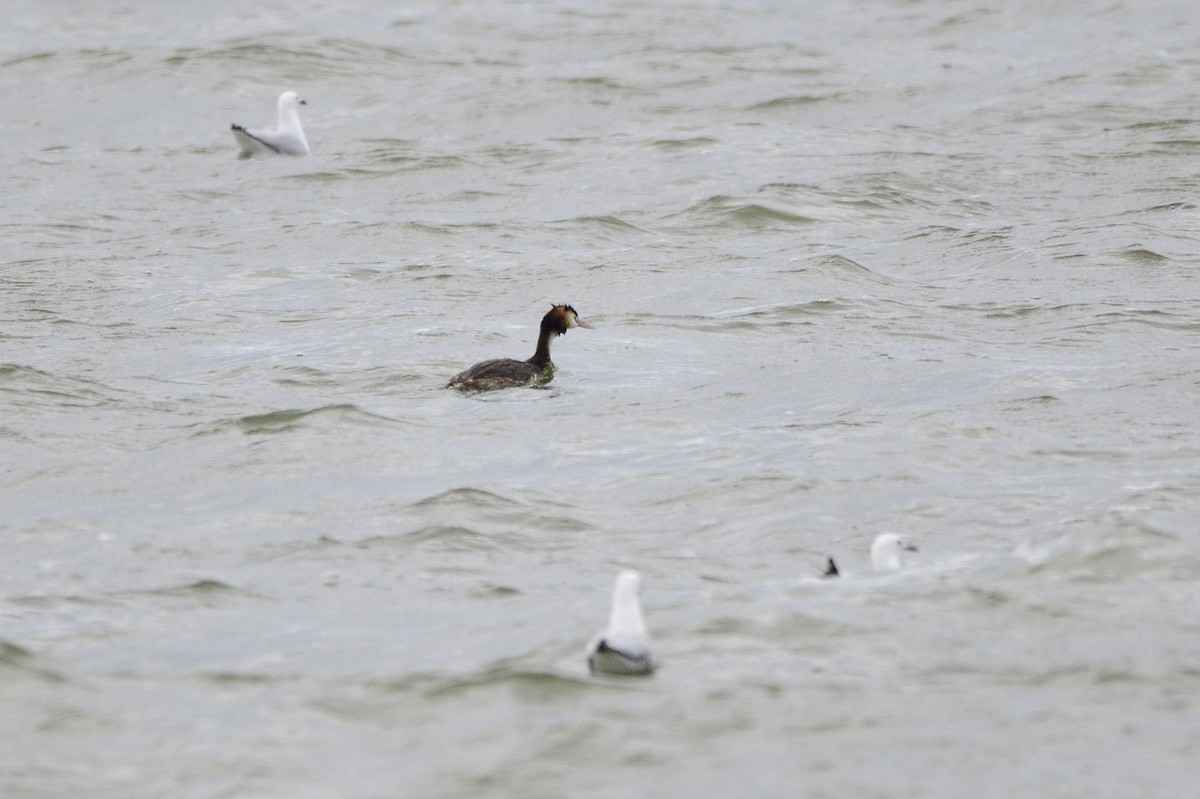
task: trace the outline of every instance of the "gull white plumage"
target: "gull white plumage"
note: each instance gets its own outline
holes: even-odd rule
[[[302,128],[298,114],[298,107],[308,104],[293,91],[285,91],[280,96],[277,103],[278,123],[276,127],[248,129],[237,124],[231,124],[231,130],[241,149],[240,157],[247,158],[259,153],[267,153],[302,156],[309,155],[309,147]]]
[[[877,572],[887,572],[899,570],[904,567],[908,552],[916,552],[918,548],[904,537],[895,533],[881,533],[875,537],[871,547],[871,560],[873,569]]]
[[[917,551],[917,547],[905,537],[895,533],[885,532],[877,535],[873,540],[870,551],[872,567],[876,573],[883,573],[897,571],[906,566],[908,553]],[[840,571],[833,558],[829,557],[821,576],[827,578],[840,576]]]
[[[616,578],[608,626],[590,642],[587,652],[588,668],[593,672],[623,675],[648,675],[658,666],[653,654],[651,641],[643,619],[640,603],[641,577],[636,571],[624,570]]]

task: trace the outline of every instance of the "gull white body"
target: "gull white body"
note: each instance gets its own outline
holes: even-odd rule
[[[248,129],[236,124],[231,125],[231,130],[241,149],[241,157],[245,158],[257,154],[278,154],[304,156],[309,154],[309,148],[298,115],[298,107],[307,103],[294,92],[286,91],[280,95],[277,103],[278,123],[275,128],[258,128]]]
[[[875,537],[871,547],[871,560],[873,569],[877,572],[888,572],[900,570],[906,565],[907,553],[917,551],[917,547],[911,543],[904,537],[894,533],[881,533]]]
[[[623,675],[649,675],[657,666],[652,649],[651,639],[646,629],[640,606],[640,593],[641,579],[637,572],[626,569],[618,575],[614,589],[611,611],[607,627],[589,643],[587,654],[589,669],[593,672]]]

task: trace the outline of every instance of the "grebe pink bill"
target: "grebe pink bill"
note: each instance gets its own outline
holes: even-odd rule
[[[550,357],[551,342],[556,336],[565,334],[569,329],[577,327],[595,329],[581,320],[571,305],[556,305],[542,318],[536,350],[532,357],[524,361],[512,359],[496,359],[480,362],[455,376],[448,382],[447,387],[468,391],[483,391],[548,383],[554,375],[554,366]]]

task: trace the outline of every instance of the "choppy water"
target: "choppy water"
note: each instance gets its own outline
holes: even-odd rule
[[[0,698],[0,794],[6,797],[422,797],[443,796],[1170,797],[1191,795],[1200,780],[1200,331],[1198,242],[1200,14],[1185,3],[775,2],[561,2],[91,4],[15,2],[1,31],[0,406]],[[662,669],[648,681],[589,678],[581,650],[605,617],[613,575],[637,567]],[[442,389],[449,376],[483,357],[531,355],[537,320],[551,302],[571,302],[596,328],[559,339],[552,387],[467,397]],[[228,123],[267,124],[283,88],[301,92],[311,158],[239,161]],[[895,577],[867,575],[866,546],[878,529],[905,530],[921,544],[921,564]],[[825,553],[839,557],[846,580],[813,580]]]

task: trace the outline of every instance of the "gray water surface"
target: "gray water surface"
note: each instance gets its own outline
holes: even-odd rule
[[[421,2],[403,5],[302,1],[168,4],[10,3],[0,34],[0,205],[0,795],[7,797],[667,797],[1188,797],[1200,782],[1200,255],[1199,13],[1186,3],[776,2]],[[582,648],[604,621],[614,574],[636,567],[662,667],[651,679],[590,678]],[[530,356],[541,314],[561,301],[595,325],[557,340],[550,387],[467,396],[443,388],[452,375],[482,358]],[[269,125],[281,90],[300,92],[311,157],[240,160],[228,124]],[[901,530],[920,544],[920,563],[898,575],[870,575],[866,548],[878,530]],[[826,555],[838,558],[843,579],[817,579]]]

